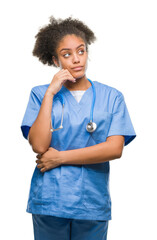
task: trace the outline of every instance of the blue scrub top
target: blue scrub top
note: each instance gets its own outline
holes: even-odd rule
[[[105,163],[82,165],[63,165],[42,173],[36,166],[32,177],[28,201],[27,208],[27,212],[35,214],[41,214],[76,219],[99,220],[111,220],[111,201],[109,189],[109,162],[103,162]],[[72,94],[66,87],[62,86],[59,92],[63,95],[65,103],[63,122],[63,129],[53,132],[50,146],[60,151],[83,148],[105,142],[108,136],[117,135],[123,135],[125,138],[125,146],[131,142],[136,136],[126,105],[123,94],[118,90],[97,81],[93,81],[96,92],[96,99],[93,114],[93,120],[97,125],[96,131],[92,133],[87,132],[86,126],[90,119],[90,114],[93,97],[92,85],[87,89],[78,103]],[[34,122],[39,112],[42,101],[49,84],[37,86],[32,88],[29,100],[21,126],[23,136],[27,139],[28,133],[30,128]],[[52,123],[54,129],[60,126],[62,110],[62,105],[59,99],[54,97],[52,109]]]

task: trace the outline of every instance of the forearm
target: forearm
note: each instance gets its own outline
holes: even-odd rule
[[[51,115],[53,100],[53,95],[47,91],[48,92],[46,92],[41,105],[39,113],[35,121],[30,129],[29,134],[29,141],[34,151],[38,153],[43,153],[47,150],[50,145],[52,134],[50,130],[51,128]]]
[[[105,141],[107,142],[100,143],[93,146],[73,150],[61,151],[60,154],[62,160],[62,164],[73,164],[95,164],[104,162],[116,159],[121,157],[122,151],[122,144],[119,144],[119,145],[109,142]]]

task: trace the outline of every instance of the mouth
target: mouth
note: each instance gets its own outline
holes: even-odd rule
[[[73,71],[81,71],[83,68],[83,66],[80,66],[72,68]]]

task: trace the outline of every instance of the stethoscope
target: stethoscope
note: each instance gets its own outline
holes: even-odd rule
[[[90,133],[95,131],[97,127],[96,123],[93,122],[93,114],[95,102],[96,97],[96,93],[94,83],[89,79],[87,79],[91,82],[93,91],[93,99],[90,115],[90,122],[87,124],[86,129],[89,133],[90,131]],[[55,96],[56,99],[58,97],[59,98],[61,103],[62,103],[62,112],[61,123],[59,127],[55,129],[52,126],[52,119],[51,122],[51,132],[53,132],[59,130],[63,128],[63,120],[64,108],[65,102],[62,94],[61,93],[57,93]]]

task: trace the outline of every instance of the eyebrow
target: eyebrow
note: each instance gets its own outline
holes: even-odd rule
[[[60,50],[60,52],[64,50],[72,50],[69,48],[64,48]],[[84,46],[86,45],[82,44],[80,45],[75,49],[81,48],[79,47]]]

